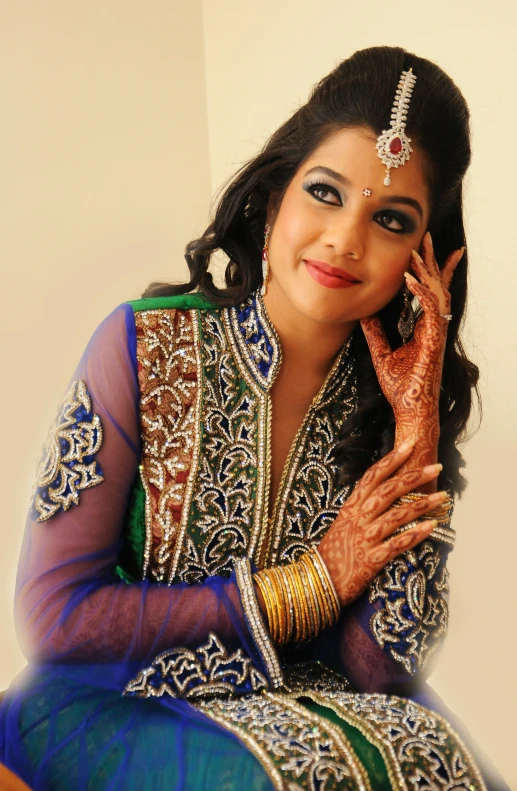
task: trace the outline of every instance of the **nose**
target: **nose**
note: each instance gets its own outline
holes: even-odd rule
[[[335,218],[329,218],[329,222],[321,236],[321,241],[325,247],[333,249],[336,256],[347,256],[357,259],[361,259],[364,254],[364,230],[362,227],[361,221],[353,211],[337,212]]]

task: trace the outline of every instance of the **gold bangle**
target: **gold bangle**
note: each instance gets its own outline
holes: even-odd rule
[[[277,626],[275,621],[274,608],[274,602],[270,599],[270,595],[267,580],[256,573],[254,580],[260,591],[265,605],[269,631],[274,642],[276,642],[277,636]]]
[[[301,576],[305,577],[306,583],[304,587],[308,609],[310,614],[311,626],[311,634],[315,635],[320,631],[322,622],[318,598],[311,575],[302,557],[299,563],[299,567]]]
[[[318,573],[311,555],[309,551],[302,557],[312,577],[317,595],[321,614],[321,627],[325,628],[332,623],[332,617],[331,610],[328,603],[324,587]]]
[[[311,551],[314,560],[319,573],[324,583],[327,590],[327,594],[333,610],[333,618],[334,622],[338,620],[340,612],[340,604],[338,596],[328,570],[319,552],[316,547],[313,547]]]
[[[303,582],[300,563],[293,564],[293,572],[296,578],[301,605],[303,613],[303,641],[309,638],[311,634],[317,634],[317,631],[312,631],[307,592]]]

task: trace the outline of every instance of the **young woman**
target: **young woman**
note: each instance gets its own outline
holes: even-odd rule
[[[462,182],[470,160],[468,109],[458,88],[436,65],[399,48],[377,47],[360,51],[339,65],[228,185],[208,231],[186,248],[192,280],[180,287],[154,283],[140,300],[122,304],[99,326],[77,367],[49,435],[34,490],[17,582],[16,615],[30,667],[8,691],[2,705],[0,760],[34,789],[505,789],[502,779],[489,776],[425,682],[431,657],[447,632],[447,557],[454,543],[452,502],[465,486],[457,444],[467,424],[479,371],[466,357],[458,334],[466,303],[467,261],[462,213]],[[216,249],[228,255],[225,288],[217,288],[208,267]]]

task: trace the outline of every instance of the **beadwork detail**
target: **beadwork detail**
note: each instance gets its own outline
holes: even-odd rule
[[[448,623],[448,573],[446,566],[447,551],[438,551],[432,541],[428,541],[392,560],[374,580],[369,589],[369,602],[377,602],[381,606],[371,615],[370,624],[375,640],[393,659],[402,664],[407,672],[413,675],[425,667],[430,657],[439,645],[439,638],[447,633]]]
[[[233,700],[219,700],[201,701],[195,705],[205,714],[235,734],[258,758],[272,781],[274,788],[283,791],[319,790],[332,791],[371,791],[371,787],[365,772],[350,744],[342,732],[325,719],[310,712],[300,704],[280,693],[265,693],[261,695],[244,696]]]
[[[37,522],[46,522],[60,510],[66,511],[73,505],[78,505],[80,492],[96,485],[104,480],[101,468],[95,457],[102,444],[103,435],[100,417],[92,411],[90,394],[84,381],[78,379],[72,383],[59,408],[57,416],[49,431],[36,475],[36,481],[31,498],[32,504],[32,514]]]
[[[144,440],[140,473],[146,497],[146,539],[143,574],[159,582],[170,582],[175,572],[186,526],[193,474],[196,469],[199,446],[198,428],[199,418],[199,399],[198,374],[200,365],[197,325],[190,312],[164,309],[138,312],[135,316],[142,434]]]
[[[254,666],[241,648],[229,655],[219,638],[213,633],[209,633],[208,641],[194,651],[184,648],[174,648],[163,652],[155,658],[150,666],[144,669],[132,680],[127,684],[123,694],[127,696],[148,698],[166,695],[177,698],[192,699],[256,692],[267,688],[268,684],[264,676]]]
[[[312,547],[319,543],[334,520],[351,490],[350,486],[337,484],[337,466],[332,457],[341,425],[357,409],[357,392],[354,361],[350,354],[350,342],[342,350],[317,397],[313,402],[304,422],[294,441],[279,489],[278,502],[273,518],[270,547],[267,556],[267,565],[294,562]]]
[[[427,788],[436,791],[486,791],[486,787],[468,750],[458,735],[444,719],[436,713],[405,698],[380,694],[357,694],[329,691],[317,695],[307,692],[307,696],[318,702],[329,704],[343,719],[358,728],[380,751],[385,763],[392,787],[401,791],[412,789]]]

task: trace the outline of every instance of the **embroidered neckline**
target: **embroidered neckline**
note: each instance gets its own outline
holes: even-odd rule
[[[277,376],[282,360],[282,351],[279,338],[269,316],[260,292],[256,291],[251,294],[243,304],[229,309],[230,325],[241,360],[261,390],[269,392]],[[343,372],[350,353],[352,335],[339,352],[323,384],[314,400],[313,405],[319,405],[327,400],[330,391],[334,391],[339,379],[339,373]]]

